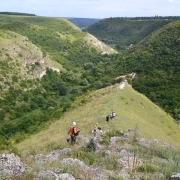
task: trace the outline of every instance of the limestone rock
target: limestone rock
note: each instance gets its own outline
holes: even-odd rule
[[[23,163],[21,163],[20,158],[12,153],[10,154],[1,154],[0,157],[0,178],[6,177],[19,176],[25,171],[25,169],[23,165]]]

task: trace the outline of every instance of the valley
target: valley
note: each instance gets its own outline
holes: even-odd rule
[[[0,171],[0,177],[6,178],[8,173],[13,179],[31,179],[35,178],[44,179],[68,178],[73,179],[122,179],[168,179],[175,171],[178,175],[179,167],[179,149],[180,127],[177,123],[180,117],[180,97],[179,93],[180,87],[180,59],[180,22],[178,17],[153,19],[123,18],[111,18],[99,20],[82,29],[65,18],[55,18],[35,16],[29,16],[25,14],[17,15],[0,14],[0,122],[0,147],[3,171]],[[74,120],[81,134],[77,137],[77,145],[74,149],[66,140],[69,136],[67,132],[69,127]],[[96,123],[102,128],[104,134],[94,138],[92,132]],[[116,117],[107,124],[105,118],[113,109],[116,113]],[[20,170],[13,165],[9,166],[7,162],[14,162],[14,158],[19,161]],[[88,145],[93,138],[95,150]],[[80,168],[80,174],[77,173],[76,162]],[[10,171],[9,167],[16,169]],[[17,171],[18,176],[13,172]]]

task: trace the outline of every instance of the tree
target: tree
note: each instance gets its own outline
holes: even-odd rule
[[[61,96],[65,96],[67,93],[67,88],[63,85],[61,85],[59,89],[60,94]]]
[[[6,113],[3,109],[0,109],[0,121],[3,121],[5,119]]]

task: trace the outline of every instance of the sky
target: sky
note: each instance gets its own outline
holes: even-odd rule
[[[138,17],[161,16],[180,16],[180,0],[2,0],[0,7],[0,12],[14,12],[27,13],[34,14],[38,16],[59,17],[66,17],[87,18],[101,18],[99,19],[114,17]]]

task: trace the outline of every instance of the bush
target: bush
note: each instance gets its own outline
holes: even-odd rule
[[[122,165],[118,163],[117,159],[114,157],[115,158],[109,157],[104,157],[100,158],[95,162],[99,165],[97,166],[101,166],[108,170],[113,170],[111,171],[115,170],[114,171],[122,169]]]
[[[151,164],[146,163],[144,164],[143,165],[138,167],[137,170],[137,171],[142,172],[149,173],[156,172],[157,171],[157,167],[155,167],[155,166]]]

